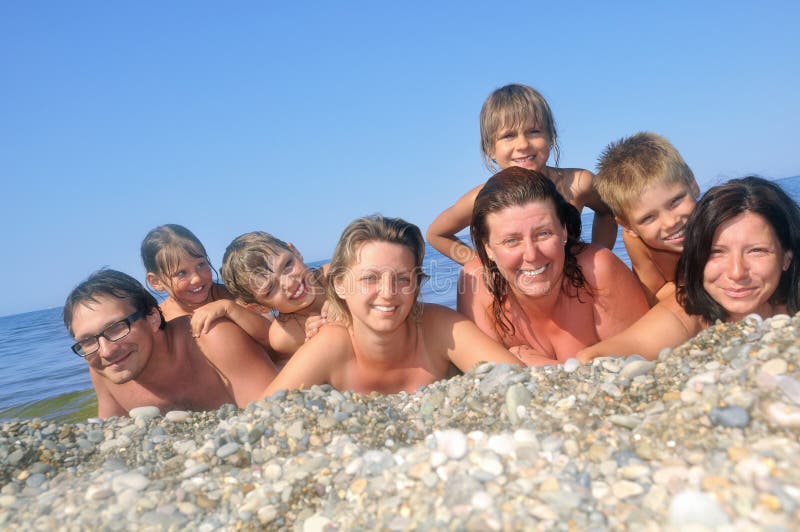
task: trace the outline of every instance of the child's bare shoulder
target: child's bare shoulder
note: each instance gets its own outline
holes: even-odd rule
[[[594,194],[593,182],[594,176],[591,172],[585,169],[577,168],[564,168],[546,167],[544,173],[553,182],[560,193],[571,203],[578,200],[581,204],[586,203],[587,196]]]
[[[637,237],[632,237],[623,231],[623,240],[633,268],[637,273],[647,268],[655,268],[666,282],[674,281],[675,273],[675,269],[681,253],[665,250],[661,250],[650,247],[641,239]]]
[[[292,314],[280,314],[270,323],[269,336],[269,341],[270,345],[277,353],[289,355],[295,352],[305,342],[305,333],[303,320]]]

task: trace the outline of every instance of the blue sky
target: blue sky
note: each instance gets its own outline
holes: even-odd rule
[[[478,112],[491,90],[514,81],[539,88],[551,104],[559,130],[562,165],[595,169],[598,154],[608,142],[644,129],[668,136],[694,170],[703,187],[751,172],[774,178],[800,174],[796,125],[800,116],[800,45],[796,35],[800,6],[797,2],[550,2],[440,2],[140,2],[0,2],[0,185],[3,197],[0,276],[6,283],[0,316],[61,305],[69,290],[93,270],[106,265],[144,279],[138,248],[147,230],[164,223],[181,223],[194,231],[207,247],[213,264],[218,267],[226,244],[245,231],[266,230],[295,243],[309,261],[328,258],[343,227],[356,216],[377,212],[406,218],[423,228],[464,191],[489,177],[478,149]]]

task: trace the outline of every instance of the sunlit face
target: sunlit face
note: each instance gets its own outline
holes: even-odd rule
[[[626,214],[627,222],[622,228],[629,233],[639,237],[645,244],[651,248],[679,253],[683,250],[684,233],[687,222],[696,205],[696,197],[699,191],[696,184],[690,187],[680,183],[655,183],[644,191],[633,206],[629,207]]]
[[[180,251],[177,269],[165,278],[148,272],[148,281],[156,290],[166,291],[171,298],[181,305],[189,307],[199,307],[208,301],[213,282],[211,266],[205,258],[194,257],[185,251]]]
[[[317,297],[322,296],[322,288],[316,285],[312,278],[312,272],[304,263],[301,255],[293,248],[285,249],[267,259],[272,272],[261,274],[252,274],[250,281],[250,288],[257,303],[285,314],[301,311],[312,305]]]
[[[769,301],[779,284],[782,273],[789,268],[793,252],[783,250],[772,226],[760,215],[750,212],[745,212],[721,224],[715,232],[710,255],[704,269],[703,285],[708,294],[730,314],[732,320],[739,320],[752,313],[759,313],[763,318],[773,315]]]
[[[403,324],[414,306],[416,297],[417,279],[414,256],[409,248],[399,244],[377,241],[373,241],[362,245],[357,254],[356,262],[350,265],[345,274],[334,281],[334,287],[338,295],[345,301],[352,317],[353,327],[357,330],[365,327],[374,331],[385,332],[393,331]]]
[[[513,166],[517,166],[536,171],[542,171],[545,167],[550,154],[550,148],[546,131],[540,127],[531,120],[518,127],[504,127],[497,131],[490,157],[494,160],[501,170]]]
[[[116,342],[112,342],[103,337],[99,337],[99,350],[85,359],[92,369],[115,384],[122,384],[137,378],[148,364],[153,350],[153,335],[160,324],[160,316],[156,322],[152,314],[132,323],[128,335]],[[115,297],[99,296],[97,302],[87,302],[90,306],[82,303],[75,306],[71,325],[74,337],[78,341],[99,334],[110,325],[125,318],[135,311],[134,307],[124,300]]]
[[[512,206],[487,216],[488,238],[485,249],[489,259],[495,262],[500,273],[510,285],[511,289],[517,296],[534,298],[546,296],[560,289],[565,260],[565,242],[568,236],[566,228],[559,221],[554,204],[550,201],[534,201],[522,206]]]

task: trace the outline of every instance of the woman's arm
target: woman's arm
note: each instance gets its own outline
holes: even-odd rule
[[[577,353],[577,358],[585,363],[597,357],[614,355],[623,356],[638,354],[650,360],[655,359],[663,348],[677,346],[689,339],[703,329],[699,318],[687,315],[679,305],[673,300],[667,300],[656,305],[629,328],[617,335],[586,348]]]
[[[659,301],[664,299],[658,296],[659,292],[668,281],[658,266],[653,256],[651,251],[638,236],[632,234],[627,230],[623,229],[623,241],[630,260],[632,269],[642,285],[649,302],[652,307]]]
[[[474,251],[454,235],[470,225],[473,206],[477,195],[483,185],[481,185],[468,192],[456,201],[456,203],[438,215],[430,225],[426,233],[426,239],[435,249],[452,260],[460,264],[464,264],[476,256]]]
[[[486,287],[483,279],[484,269],[477,255],[463,267],[459,275],[457,294],[457,311],[473,321],[482,332],[499,343],[501,340],[496,328],[491,312],[493,298]]]
[[[330,383],[334,372],[341,369],[344,364],[343,360],[352,349],[352,344],[348,331],[343,325],[329,324],[321,329],[317,334],[298,349],[276,377],[263,392],[262,397],[267,397],[280,390],[290,390],[304,388],[319,384]]]
[[[464,373],[481,362],[505,363],[521,365],[520,361],[515,357],[503,346],[483,333],[476,325],[464,316],[450,309],[437,305],[427,304],[423,312],[423,325],[427,339],[432,335],[436,346],[434,350],[446,357]]]

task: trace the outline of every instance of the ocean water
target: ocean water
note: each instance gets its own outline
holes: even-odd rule
[[[27,419],[36,417],[64,421],[78,421],[96,415],[96,401],[85,362],[69,349],[73,341],[62,324],[61,306],[22,314],[0,317],[0,422],[16,418]],[[422,300],[455,308],[458,266],[428,246],[423,268],[430,277],[422,289]],[[796,200],[800,202],[800,175],[776,181]],[[590,241],[592,215],[590,211],[582,215],[584,240]],[[629,260],[619,235],[614,251],[629,265]],[[466,232],[461,238],[468,240]]]

